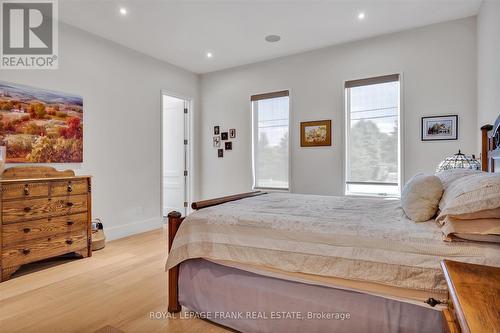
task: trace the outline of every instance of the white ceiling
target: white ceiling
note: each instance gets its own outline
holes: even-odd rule
[[[469,16],[477,14],[481,0],[291,0],[234,0],[230,1],[214,0],[127,0],[119,1],[89,0],[60,0],[59,16],[62,21],[141,52],[197,73],[204,73],[274,58],[345,42]],[[264,37],[269,34],[278,34],[283,38],[277,43],[264,42]],[[125,16],[120,16],[119,7],[125,7],[129,13]],[[366,17],[362,22],[356,17],[360,11],[366,13]],[[213,53],[213,59],[206,58],[207,51]]]

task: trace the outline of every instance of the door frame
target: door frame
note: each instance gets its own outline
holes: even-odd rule
[[[187,134],[188,142],[187,146],[186,163],[185,167],[188,172],[188,175],[186,179],[186,186],[185,190],[187,203],[186,215],[191,212],[191,206],[193,189],[192,174],[193,148],[192,150],[193,136],[193,124],[191,115],[193,111],[193,98],[167,90],[161,88],[160,93],[160,215],[162,219],[164,219],[163,212],[163,199],[164,195],[163,190],[163,185],[164,181],[163,172],[164,167],[163,162],[164,153],[163,146],[163,96],[165,95],[184,100],[186,103],[188,111],[186,116],[187,128]]]

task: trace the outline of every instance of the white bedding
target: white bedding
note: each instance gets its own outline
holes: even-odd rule
[[[445,259],[495,266],[500,266],[500,245],[468,242],[451,243],[442,241],[442,232],[434,221],[415,223],[407,219],[398,200],[355,197],[337,197],[276,193],[256,197],[244,199],[200,210],[188,216],[181,226],[176,236],[167,263],[167,269],[191,258],[203,258],[271,268],[287,272],[294,272],[366,282],[442,294],[446,292],[446,284],[440,268],[440,260]]]

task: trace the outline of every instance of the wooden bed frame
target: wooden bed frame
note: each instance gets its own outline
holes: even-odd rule
[[[178,265],[168,270],[168,312],[172,313],[181,312],[181,306],[178,300],[178,280],[179,270]],[[251,197],[262,195],[268,193],[261,191],[254,191],[245,193],[227,196],[203,201],[193,202],[191,206],[193,210],[197,210],[229,202]],[[168,252],[170,252],[174,238],[180,226],[184,219],[179,212],[173,211],[168,214]]]
[[[485,125],[481,127],[482,137],[481,166],[483,171],[495,172],[495,163],[500,163],[500,115],[494,125]],[[178,287],[179,265],[168,270],[168,312],[173,313],[180,312],[181,308],[178,297]],[[257,191],[244,193],[196,202],[192,203],[192,209],[197,210],[213,206],[219,205],[224,203],[265,194],[268,192]],[[173,211],[168,214],[168,252],[170,252],[174,238],[180,226],[184,219],[179,212]]]

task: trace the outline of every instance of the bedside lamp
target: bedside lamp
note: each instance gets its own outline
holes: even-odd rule
[[[480,162],[476,159],[474,155],[470,156],[470,157],[464,154],[460,151],[452,156],[451,156],[444,159],[437,167],[436,172],[439,172],[444,170],[455,169],[464,169],[481,170]]]

